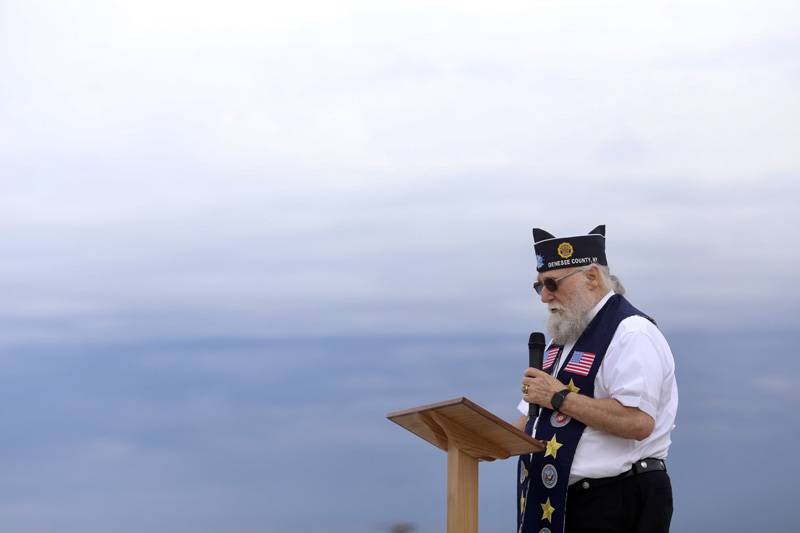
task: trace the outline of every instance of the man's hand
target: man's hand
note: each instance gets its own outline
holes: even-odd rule
[[[527,393],[523,393],[523,399],[529,403],[533,403],[545,408],[553,409],[550,400],[554,394],[566,388],[565,385],[549,374],[538,369],[530,367],[525,372],[522,381],[523,389],[527,385]]]
[[[635,407],[626,407],[614,399],[596,399],[580,394],[572,393],[567,395],[565,401],[560,410],[564,414],[572,417],[591,427],[619,437],[640,440],[647,438],[652,432],[654,428],[654,421],[652,417]],[[534,368],[528,368],[524,373],[522,384],[528,386],[527,392],[523,394],[523,399],[529,403],[534,403],[542,407],[552,409],[551,399],[553,395],[567,387],[551,375]]]

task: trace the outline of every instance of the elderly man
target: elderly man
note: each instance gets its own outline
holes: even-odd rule
[[[673,358],[669,346],[653,320],[632,306],[623,296],[622,284],[609,273],[605,253],[605,226],[599,226],[586,235],[558,238],[538,228],[533,230],[538,276],[534,287],[549,311],[547,328],[553,340],[545,352],[543,369],[527,368],[522,379],[523,398],[518,408],[527,415],[529,402],[542,407],[538,418],[523,416],[516,424],[546,444],[546,451],[519,458],[518,529],[520,533],[605,532],[667,533],[672,513],[672,488],[665,467],[678,401]]]

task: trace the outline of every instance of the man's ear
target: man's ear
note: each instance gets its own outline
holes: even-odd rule
[[[601,275],[598,267],[596,263],[593,264],[586,270],[585,275],[590,289],[593,290],[597,289],[601,284]]]

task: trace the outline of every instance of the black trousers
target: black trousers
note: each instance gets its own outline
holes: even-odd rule
[[[600,486],[583,489],[580,482],[570,486],[568,495],[565,522],[566,533],[668,533],[673,510],[672,490],[669,477],[665,471],[654,471],[625,478]]]

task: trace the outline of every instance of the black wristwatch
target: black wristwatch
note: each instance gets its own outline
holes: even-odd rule
[[[571,392],[569,388],[566,388],[556,393],[552,396],[551,401],[552,406],[554,411],[559,411],[563,404],[567,395]]]

